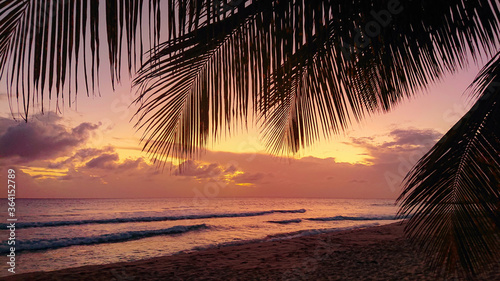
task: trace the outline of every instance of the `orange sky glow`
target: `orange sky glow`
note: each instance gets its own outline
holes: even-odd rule
[[[14,99],[11,110],[7,97],[5,81],[0,81],[0,168],[4,174],[6,169],[15,168],[19,178],[17,194],[20,198],[112,198],[191,197],[204,200],[216,197],[316,197],[339,198],[396,198],[399,194],[401,181],[412,166],[470,107],[472,102],[464,92],[486,60],[446,78],[399,105],[389,113],[370,116],[358,123],[354,123],[347,131],[330,139],[321,139],[292,158],[285,158],[268,155],[260,138],[258,125],[250,125],[248,131],[240,130],[228,137],[211,142],[206,153],[197,159],[180,161],[183,169],[179,169],[179,160],[166,163],[164,171],[150,161],[153,156],[142,152],[139,141],[142,132],[135,129],[135,107],[131,106],[136,90],[131,87],[130,79],[124,79],[114,92],[109,82],[106,65],[101,66],[99,93],[89,97],[81,93],[70,107],[62,100],[54,99],[44,105],[45,113],[41,113],[37,105],[31,112],[31,120],[27,124],[13,118],[20,111]]]
[[[19,182],[18,196],[29,198],[113,198],[162,197],[191,197],[204,200],[216,197],[317,197],[340,198],[396,198],[399,193],[401,180],[411,167],[466,111],[471,103],[463,93],[477,72],[478,66],[474,66],[433,86],[426,92],[402,104],[389,113],[370,117],[353,126],[342,135],[335,136],[330,140],[320,140],[293,158],[286,158],[269,155],[265,150],[255,126],[235,134],[231,137],[213,142],[199,159],[181,161],[183,169],[179,169],[178,161],[168,162],[162,171],[150,161],[152,156],[142,152],[139,142],[141,132],[133,128],[134,107],[128,107],[134,94],[126,82],[113,93],[110,88],[101,86],[101,97],[78,96],[78,107],[63,107],[61,113],[35,113],[28,124],[13,120],[5,93],[1,93],[0,124],[0,167],[4,170],[13,167],[17,170]],[[50,105],[52,110],[56,105],[53,100]]]

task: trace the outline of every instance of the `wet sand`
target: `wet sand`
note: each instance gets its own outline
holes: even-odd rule
[[[295,238],[278,241],[231,246],[131,262],[79,267],[49,272],[37,272],[10,276],[1,280],[114,280],[118,281],[133,280],[436,280],[436,276],[428,271],[420,255],[403,236],[403,225],[396,223],[388,225]],[[500,280],[500,268],[479,276],[478,280]]]

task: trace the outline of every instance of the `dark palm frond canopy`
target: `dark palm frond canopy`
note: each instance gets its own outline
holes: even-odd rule
[[[405,180],[405,188],[398,200],[401,204],[399,215],[405,218],[410,217],[407,227],[408,234],[417,240],[426,253],[430,254],[433,265],[437,267],[446,264],[449,270],[455,270],[458,263],[466,267],[467,271],[473,273],[483,266],[498,262],[500,245],[499,231],[500,227],[500,80],[500,53],[489,63],[475,81],[480,97],[474,106],[418,163],[407,176]]]
[[[200,9],[189,9],[195,2],[187,4],[188,27],[186,32],[157,46],[155,53],[140,71],[135,81],[139,88],[139,126],[144,132],[146,151],[185,158],[205,145],[209,135],[217,136],[221,128],[228,128],[235,121],[247,121],[247,115],[257,116],[263,126],[263,136],[269,151],[276,154],[296,152],[322,135],[343,130],[353,121],[373,112],[386,111],[406,97],[449,73],[467,64],[467,51],[475,58],[481,52],[490,54],[496,51],[498,39],[498,4],[479,1],[363,1],[238,1],[237,9],[222,13],[213,7],[202,4]]]
[[[491,260],[499,246],[491,236],[492,222],[498,227],[498,219],[492,210],[498,210],[498,136],[496,132],[498,119],[498,93],[487,86],[495,85],[498,60],[500,3],[495,0],[402,1],[392,0],[216,0],[120,1],[75,0],[40,1],[4,0],[0,3],[0,47],[1,79],[8,84],[10,97],[22,105],[26,119],[35,101],[55,93],[58,98],[71,97],[71,88],[75,93],[80,89],[78,76],[83,76],[86,93],[94,92],[100,60],[99,50],[106,41],[112,84],[120,79],[122,44],[127,45],[129,71],[136,74],[134,82],[138,93],[137,127],[143,131],[144,149],[161,161],[170,156],[181,158],[190,157],[206,145],[209,137],[216,137],[255,118],[262,126],[263,137],[270,152],[277,154],[292,154],[322,136],[340,132],[352,123],[373,113],[384,112],[443,77],[484,56],[494,57],[477,81],[479,99],[476,106],[419,163],[408,177],[405,190],[400,198],[402,216],[413,213],[408,232],[418,239],[432,235],[436,236],[435,243],[425,244],[426,249],[437,251],[438,261],[447,260],[450,266],[457,260],[471,272],[484,260]],[[106,37],[103,41],[99,34],[104,25]],[[99,11],[105,18],[105,24],[100,23]]]
[[[88,94],[96,92],[99,80],[98,70],[101,62],[99,52],[103,39],[100,35],[102,11],[105,7],[106,24],[106,37],[112,86],[119,80],[122,57],[122,44],[127,45],[129,73],[136,63],[142,61],[143,42],[149,42],[148,48],[157,45],[159,33],[159,0],[152,0],[147,4],[140,0],[121,1],[117,0],[100,1],[96,0],[31,0],[27,1],[3,0],[0,3],[0,67],[1,79],[7,81],[9,100],[16,99],[22,107],[23,117],[27,121],[30,109],[40,107],[43,113],[44,98],[51,98],[54,93],[57,100],[66,98],[70,106],[72,97],[82,90]],[[143,12],[143,6],[150,8],[148,13]],[[145,14],[149,16],[149,20],[141,20]],[[143,33],[143,25],[150,27]],[[77,83],[83,80],[83,86]]]
[[[2,76],[10,87],[9,94],[22,104],[26,118],[35,100],[53,94],[71,99],[71,88],[78,92],[78,76],[85,77],[85,91],[93,92],[100,60],[98,50],[106,41],[112,82],[119,79],[123,44],[127,45],[129,71],[147,49],[142,42],[151,47],[148,58],[142,65],[135,80],[139,91],[138,125],[144,130],[145,150],[163,155],[186,157],[205,145],[209,135],[217,136],[236,121],[246,122],[248,117],[255,116],[263,123],[263,135],[269,149],[273,153],[294,153],[320,136],[341,131],[352,122],[374,112],[389,110],[392,106],[448,73],[467,64],[467,51],[476,58],[478,54],[497,52],[499,7],[496,1],[463,0],[447,1],[346,0],[340,1],[270,1],[266,0],[202,1],[144,1],[92,0],[22,1],[6,0],[0,4],[2,36],[0,40],[0,53]],[[159,42],[161,24],[166,26],[164,42]],[[106,40],[100,40],[99,28],[106,26]],[[105,17],[105,24],[99,24],[100,15]],[[65,82],[71,82],[73,87],[64,88]]]

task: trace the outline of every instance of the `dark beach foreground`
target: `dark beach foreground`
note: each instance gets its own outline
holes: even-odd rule
[[[403,225],[398,223],[388,225],[295,238],[278,241],[231,246],[138,261],[73,268],[49,272],[37,272],[10,276],[1,280],[114,280],[118,281],[133,280],[436,280],[436,276],[427,270],[418,251],[412,250],[411,244],[403,236]],[[500,269],[496,269],[478,276],[478,280],[500,280]]]

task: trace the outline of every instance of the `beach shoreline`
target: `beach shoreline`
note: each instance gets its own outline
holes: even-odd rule
[[[430,272],[422,262],[421,254],[412,249],[410,242],[403,237],[404,223],[399,222],[386,225],[312,235],[281,240],[229,246],[129,262],[86,266],[46,272],[35,272],[2,277],[0,280],[159,280],[435,280],[436,276]],[[500,280],[500,270],[479,275],[478,280]]]

